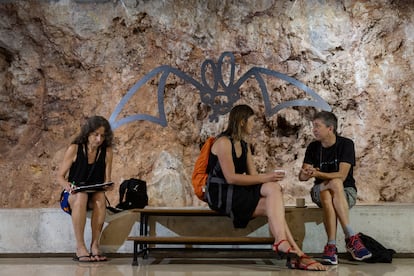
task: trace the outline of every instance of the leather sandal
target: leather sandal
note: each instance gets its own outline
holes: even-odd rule
[[[307,264],[305,264],[301,261],[304,259],[310,259],[312,258],[305,254],[299,257],[299,258],[292,262],[292,261],[286,263],[286,266],[291,269],[295,269],[313,271],[326,271],[326,268],[322,270],[320,269],[314,269],[308,268],[311,266],[320,262],[314,260]]]
[[[278,242],[273,244],[273,251],[278,255],[278,259],[284,259],[285,257],[289,260],[287,261],[290,262],[290,258],[299,258],[297,254],[293,252],[292,251],[291,253],[292,249],[290,246],[284,253],[284,251],[280,251],[279,248],[280,244],[281,244],[284,242],[289,242],[286,240],[281,240]]]

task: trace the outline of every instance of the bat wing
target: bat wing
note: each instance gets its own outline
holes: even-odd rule
[[[156,68],[146,75],[136,83],[134,84],[117,105],[114,110],[110,116],[109,121],[113,130],[121,126],[134,121],[138,121],[143,120],[150,121],[165,127],[167,123],[164,106],[164,99],[163,99],[166,82],[167,79],[170,74],[174,74],[197,87],[199,90],[202,89],[202,85],[197,81],[192,78],[183,72],[170,66],[165,65]],[[159,116],[158,117],[147,114],[140,113],[131,115],[118,119],[119,114],[120,114],[125,106],[132,97],[132,96],[136,94],[143,85],[153,78],[161,73],[157,90],[158,112]]]
[[[251,77],[255,77],[259,84],[263,97],[265,108],[266,116],[269,117],[275,114],[279,111],[285,108],[295,106],[311,106],[323,110],[327,111],[331,111],[331,108],[328,103],[321,98],[317,93],[307,86],[301,82],[296,79],[276,71],[264,68],[258,67],[253,67],[241,77],[238,81],[235,86],[240,87],[245,81]],[[267,88],[266,83],[261,75],[267,75],[279,78],[291,84],[304,91],[304,92],[312,97],[312,100],[300,99],[287,101],[280,103],[275,106],[272,106]]]

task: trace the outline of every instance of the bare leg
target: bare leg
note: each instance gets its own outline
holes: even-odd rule
[[[275,243],[282,240],[287,240],[287,242],[282,242],[277,249],[282,252],[286,252],[289,251],[296,254],[300,257],[295,266],[308,266],[308,269],[315,270],[326,270],[326,268],[321,264],[308,257],[304,254],[296,243],[287,224],[285,217],[285,211],[282,191],[280,185],[277,183],[264,183],[261,190],[262,198],[260,199],[253,216],[266,215],[268,218],[269,227],[271,232],[275,238]]]
[[[335,214],[335,225],[337,217],[343,229],[345,229],[345,226],[349,225],[349,208],[348,204],[346,200],[343,184],[340,179],[334,179],[329,181],[326,187],[328,188],[330,195],[330,199],[326,201],[322,200],[322,204],[325,210],[324,204],[327,203],[331,206],[330,209],[334,209]],[[335,235],[336,233],[336,225],[335,227]],[[322,199],[322,192],[321,194],[321,199]],[[330,200],[330,204],[328,201]],[[329,232],[328,237],[329,239]]]
[[[287,223],[286,224],[286,230],[285,228],[287,239],[292,247],[299,257],[298,263],[299,262],[303,265],[308,267],[308,269],[313,270],[317,270],[322,271],[327,270],[325,266],[309,257],[301,250],[295,241]]]
[[[328,241],[336,240],[337,226],[337,218],[333,203],[333,201],[330,190],[325,190],[320,193],[322,208],[323,206],[323,216],[324,224],[327,235]]]
[[[280,185],[277,183],[271,182],[262,184],[261,193],[262,197],[259,202],[253,215],[254,216],[266,215],[268,218],[268,222],[270,230],[272,234],[275,238],[275,243],[276,243],[282,240],[287,240],[286,229],[285,212],[283,200],[283,197]],[[282,252],[287,252],[290,247],[291,247],[289,243],[283,243],[279,246],[278,250]]]
[[[295,252],[297,252],[298,256],[300,256],[304,254],[295,241],[293,236],[286,222],[285,230],[286,236],[289,243],[291,244],[292,248],[294,248]]]
[[[105,218],[106,212],[106,202],[104,192],[98,192],[93,194],[91,198],[90,207],[92,208],[91,225],[92,232],[91,251],[92,254],[96,260],[101,261],[106,260],[106,257],[102,256],[99,248],[99,242]]]
[[[72,211],[72,222],[75,236],[76,244],[76,254],[79,258],[79,256],[89,256],[89,253],[86,247],[84,239],[84,231],[86,222],[86,218],[87,206],[88,195],[85,193],[80,192],[80,193],[73,194],[69,196],[69,203],[71,207]]]

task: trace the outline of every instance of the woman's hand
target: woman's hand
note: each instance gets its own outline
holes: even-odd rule
[[[70,193],[74,193],[73,192],[76,187],[73,183],[67,182],[66,183],[66,184],[64,188],[64,190],[65,190]]]
[[[281,170],[277,170],[270,172],[263,175],[265,181],[263,181],[263,183],[270,182],[277,182],[283,180],[285,176],[285,172]]]

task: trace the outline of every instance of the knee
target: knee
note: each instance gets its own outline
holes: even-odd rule
[[[330,188],[330,190],[334,192],[335,193],[337,193],[343,191],[344,187],[343,189],[343,181],[341,179],[337,178],[330,180],[329,184]]]
[[[273,195],[274,194],[282,194],[282,189],[278,182],[270,182],[262,184],[262,192],[263,190],[265,194]]]
[[[99,193],[100,194],[95,194],[92,199],[91,206],[92,209],[105,209],[106,207],[106,200],[104,195]]]
[[[69,203],[72,209],[77,208],[82,208],[86,210],[87,202],[87,196],[81,193],[78,194],[69,196]]]
[[[326,190],[327,191],[322,191],[320,194],[320,199],[322,206],[326,207],[327,206],[332,205],[332,197],[331,192]]]

